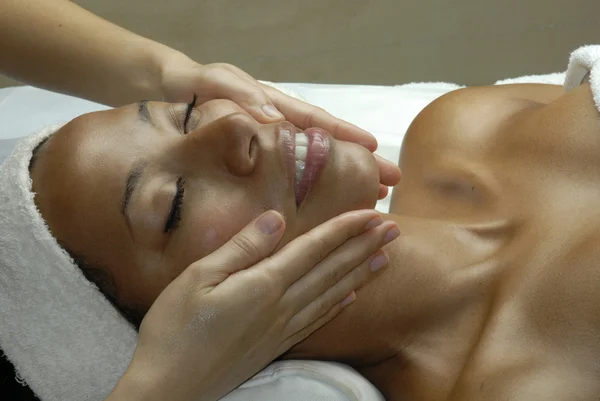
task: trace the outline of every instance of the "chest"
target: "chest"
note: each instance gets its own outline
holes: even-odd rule
[[[448,319],[449,324],[438,328],[411,356],[414,366],[404,372],[410,383],[421,383],[412,390],[424,396],[415,398],[436,400],[507,399],[595,400],[600,391],[600,221],[597,206],[600,200],[595,186],[569,178],[568,174],[556,174],[543,185],[527,185],[528,177],[526,172],[518,176],[503,178],[497,173],[489,186],[484,178],[473,182],[484,196],[476,199],[469,193],[470,181],[463,176],[465,192],[459,196],[436,191],[430,198],[432,207],[416,211],[449,221],[469,219],[481,222],[499,219],[504,222],[501,237],[483,256],[492,261],[493,282],[484,283],[484,294],[476,299],[477,304],[468,306],[458,318]],[[468,256],[474,242],[471,247],[456,254]],[[453,202],[458,206],[452,208],[444,206]],[[402,212],[407,213],[411,209],[404,207]],[[429,348],[433,343],[437,349]]]
[[[511,395],[508,399],[523,399],[525,394],[556,400],[595,400],[600,391],[600,269],[600,241],[588,222],[588,231],[580,229],[587,226],[584,222],[575,220],[572,225],[561,224],[554,233],[550,227],[546,227],[546,232],[536,234],[531,242],[525,238],[511,251],[513,260],[495,294],[495,306],[490,310],[487,320],[459,382],[459,388],[468,389],[467,393],[482,395],[486,392]]]
[[[431,335],[449,341],[436,341],[434,351],[430,341],[418,347],[411,357],[414,363],[403,375],[416,399],[446,400],[507,399],[596,400],[600,391],[600,178],[600,136],[574,133],[557,123],[547,132],[535,131],[536,119],[529,116],[508,121],[498,109],[490,108],[488,118],[474,105],[467,111],[453,112],[443,126],[431,123],[433,119],[418,121],[407,134],[400,161],[404,176],[392,199],[392,212],[445,221],[475,223],[500,220],[507,229],[502,231],[507,240],[492,254],[495,265],[494,284],[486,286],[487,295],[480,298],[483,302],[467,311],[468,317],[463,325],[456,319],[449,319],[452,324]],[[469,113],[477,115],[477,124],[469,117]]]
[[[531,229],[514,238],[515,246],[508,245],[495,256],[502,271],[493,285],[485,285],[486,296],[478,297],[476,303],[471,303],[437,318],[438,324],[430,331],[419,336],[418,341],[406,348],[399,364],[383,373],[383,387],[391,389],[386,394],[402,394],[407,399],[432,400],[472,400],[491,399],[520,400],[596,400],[600,390],[600,272],[597,262],[600,258],[600,241],[575,230],[565,230],[564,235],[550,234],[549,228],[543,235]]]
[[[503,248],[497,258],[502,266],[495,285],[488,287],[492,293],[488,307],[471,308],[482,312],[476,325],[457,326],[445,334],[445,338],[452,339],[454,343],[439,343],[439,354],[449,355],[462,344],[466,350],[457,370],[448,369],[451,364],[446,360],[447,393],[438,399],[463,400],[495,399],[518,400],[534,399],[563,400],[597,400],[600,390],[600,244],[598,220],[584,214],[572,214],[570,219],[568,215],[556,215],[554,219],[536,220],[535,215],[515,231],[511,244]],[[471,342],[467,345],[454,336],[461,330],[468,334]],[[432,382],[427,391],[436,387]]]

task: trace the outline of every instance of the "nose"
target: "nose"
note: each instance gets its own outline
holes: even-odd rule
[[[229,173],[240,176],[248,176],[255,170],[259,149],[257,138],[260,124],[247,114],[239,113],[234,113],[218,119],[193,131],[188,133],[186,140],[193,142],[192,146],[196,148],[201,147],[204,155],[217,158],[219,162],[223,162]]]

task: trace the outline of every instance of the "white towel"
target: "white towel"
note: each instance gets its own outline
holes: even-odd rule
[[[60,126],[50,126],[20,142],[0,169],[0,346],[19,374],[43,401],[102,400],[108,395],[128,365],[136,344],[136,332],[120,315],[96,288],[86,279],[70,257],[57,243],[35,206],[29,173],[29,165],[32,152],[39,143],[57,130]]]
[[[566,75],[565,84],[565,89],[568,91],[586,82],[590,83],[591,88],[596,106],[600,111],[600,45],[592,45],[582,47],[572,53]]]

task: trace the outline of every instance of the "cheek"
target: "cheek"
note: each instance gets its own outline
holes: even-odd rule
[[[195,209],[192,216],[185,222],[186,228],[180,232],[176,257],[177,261],[175,265],[179,267],[179,272],[198,260],[218,249],[239,232],[263,211],[261,207],[254,206],[247,197],[235,201],[225,196],[222,201],[204,205]]]

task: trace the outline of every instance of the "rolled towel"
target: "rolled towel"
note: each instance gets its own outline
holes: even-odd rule
[[[600,45],[590,45],[579,48],[571,54],[565,81],[565,88],[567,91],[589,81],[596,106],[600,111]]]
[[[70,256],[57,243],[35,205],[29,169],[33,150],[61,127],[57,125],[48,127],[22,140],[0,168],[0,346],[19,374],[39,397],[45,401],[102,400],[108,395],[127,367],[136,345],[136,332],[93,284],[88,281]]]

